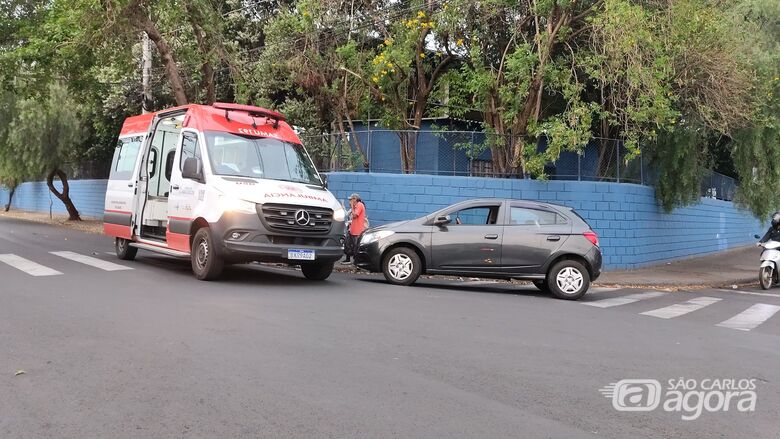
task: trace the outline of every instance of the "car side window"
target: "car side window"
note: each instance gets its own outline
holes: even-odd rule
[[[510,225],[539,226],[567,224],[567,222],[565,218],[558,213],[546,210],[512,206],[510,210]]]
[[[450,225],[495,225],[498,221],[498,216],[499,206],[475,206],[450,213],[451,221]]]
[[[183,170],[184,164],[187,158],[202,158],[199,150],[197,138],[194,134],[188,133],[183,134],[182,151],[180,159],[180,170]]]

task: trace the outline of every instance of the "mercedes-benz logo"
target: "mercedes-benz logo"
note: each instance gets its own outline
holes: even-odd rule
[[[311,219],[310,216],[309,212],[305,210],[297,210],[295,213],[295,220],[298,225],[304,226],[309,225]]]

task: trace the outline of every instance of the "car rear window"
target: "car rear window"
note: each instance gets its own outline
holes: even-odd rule
[[[574,209],[570,209],[571,212],[578,218],[586,224],[588,224],[587,220],[586,220]]]

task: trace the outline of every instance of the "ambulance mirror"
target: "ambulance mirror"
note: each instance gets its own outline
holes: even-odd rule
[[[194,180],[201,182],[204,182],[202,163],[200,159],[195,157],[190,157],[185,160],[183,167],[182,174],[183,178]]]

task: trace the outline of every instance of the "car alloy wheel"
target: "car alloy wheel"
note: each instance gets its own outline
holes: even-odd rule
[[[423,272],[423,263],[420,257],[413,249],[406,247],[396,247],[386,252],[382,258],[382,271],[386,280],[393,284],[407,286],[413,284]]]
[[[556,298],[567,300],[576,300],[580,298],[587,292],[590,285],[590,274],[585,266],[581,262],[574,260],[563,260],[556,263],[548,273],[547,280],[549,290]]]
[[[410,257],[402,253],[399,253],[392,256],[388,263],[388,270],[391,276],[398,281],[404,281],[412,275],[414,269],[414,265]]]
[[[556,284],[561,291],[567,294],[575,294],[582,288],[584,281],[582,274],[580,271],[573,267],[567,267],[558,272],[556,279]]]

